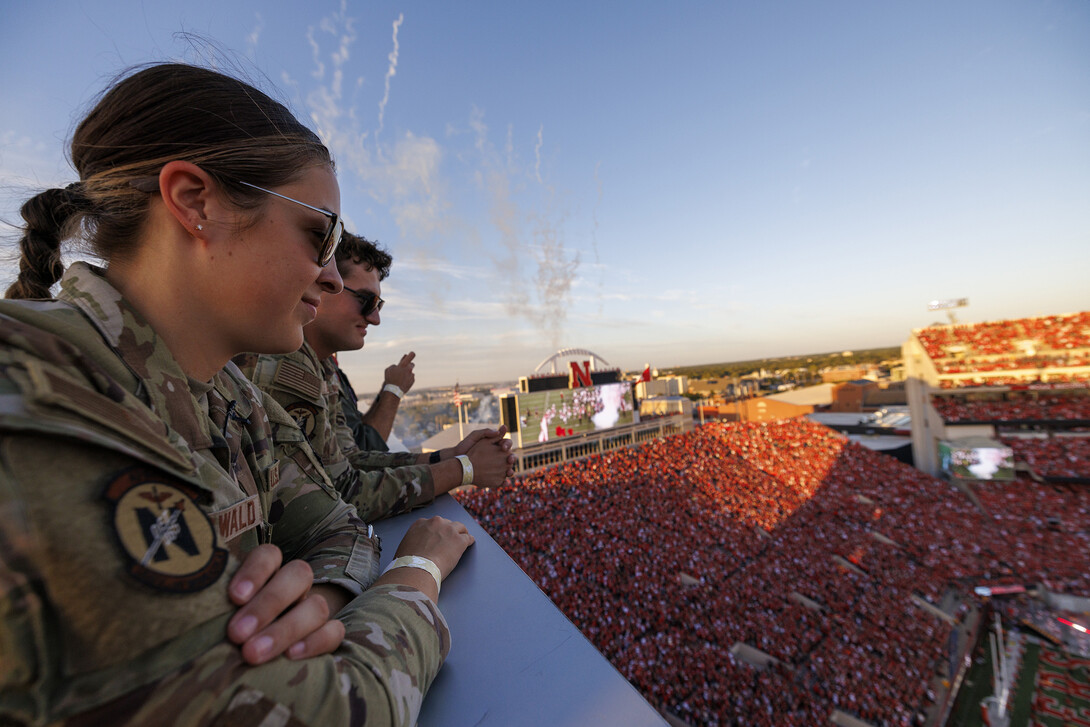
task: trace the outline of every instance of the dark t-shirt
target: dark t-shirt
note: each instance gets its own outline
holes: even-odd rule
[[[358,398],[344,372],[337,366],[336,370],[341,386],[341,404],[347,423],[360,450],[388,452],[390,448],[375,429],[362,421],[362,415],[358,407]]]

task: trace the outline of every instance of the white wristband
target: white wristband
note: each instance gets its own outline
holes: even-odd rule
[[[397,557],[384,569],[383,574],[394,569],[404,567],[415,568],[427,571],[434,578],[438,594],[441,587],[441,573],[435,563],[428,559],[421,556],[413,555]]]
[[[461,483],[463,486],[472,484],[474,479],[473,465],[467,455],[457,455],[456,459],[462,464],[462,481]]]
[[[401,388],[394,384],[390,383],[386,383],[383,387],[382,391],[387,391],[395,395],[399,399],[403,398],[404,392]]]

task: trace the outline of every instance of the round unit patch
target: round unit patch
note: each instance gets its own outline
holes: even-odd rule
[[[136,579],[152,587],[170,592],[187,593],[203,590],[215,582],[223,572],[228,560],[227,550],[216,547],[216,535],[209,517],[197,504],[198,491],[190,485],[152,468],[138,466],[122,471],[107,485],[104,495],[114,506],[113,527],[122,549],[130,561],[127,571]]]
[[[308,440],[312,440],[316,429],[318,413],[318,409],[315,405],[304,402],[293,402],[286,410],[289,415],[293,418]]]

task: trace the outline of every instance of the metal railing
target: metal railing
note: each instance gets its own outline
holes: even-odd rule
[[[692,419],[679,413],[642,421],[638,423],[542,443],[535,443],[512,451],[516,458],[515,472],[522,474],[564,462],[581,459],[623,447],[634,446],[650,440],[685,432],[693,427]]]

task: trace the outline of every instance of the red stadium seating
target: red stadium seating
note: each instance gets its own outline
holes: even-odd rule
[[[1090,596],[1090,491],[1055,488],[1028,480],[979,486],[983,513],[953,486],[852,443],[820,425],[799,419],[766,423],[710,424],[692,432],[532,473],[507,487],[458,493],[459,500],[588,637],[651,702],[696,725],[823,725],[837,708],[877,725],[910,725],[926,702],[929,681],[946,662],[951,626],[912,603],[914,593],[936,604],[951,587],[968,599],[978,578],[1042,582],[1057,590]],[[731,655],[731,645],[742,641],[775,657],[780,663],[761,672]],[[815,611],[798,604],[793,593],[822,605]],[[858,566],[859,572],[836,564],[834,555]],[[872,534],[889,537],[897,544],[887,545]]]

